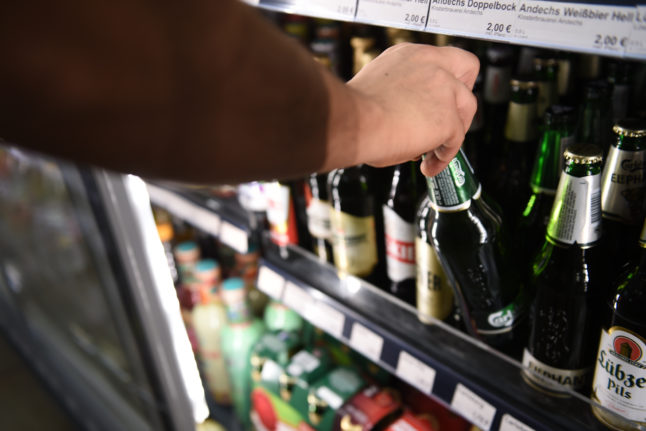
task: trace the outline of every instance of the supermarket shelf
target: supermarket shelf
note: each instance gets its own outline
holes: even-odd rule
[[[297,311],[306,319],[394,374],[450,408],[484,430],[545,430],[606,430],[592,415],[588,398],[572,392],[565,397],[550,397],[528,386],[521,377],[521,364],[437,320],[430,325],[420,322],[416,309],[356,277],[340,277],[334,267],[317,259],[314,255],[298,247],[290,246],[280,249],[263,236],[263,254],[258,281],[259,289]],[[210,197],[158,188],[151,193],[152,203],[161,204],[157,199],[163,195],[165,208],[179,216],[208,210]],[[232,216],[222,204],[222,220]],[[244,216],[238,215],[237,223],[243,224]],[[173,202],[180,202],[180,207],[173,207]],[[170,195],[158,194],[159,189]],[[189,222],[194,222],[190,217],[184,218]],[[189,212],[187,205],[195,207]]]
[[[506,43],[632,59],[646,59],[646,4],[638,4],[634,0],[600,1],[490,0],[260,0],[245,0],[250,4],[269,10],[353,22],[474,38]]]

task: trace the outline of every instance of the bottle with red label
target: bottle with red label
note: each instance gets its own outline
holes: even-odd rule
[[[610,304],[610,317],[602,328],[593,381],[592,398],[606,408],[592,407],[594,413],[600,420],[613,429],[622,430],[642,429],[646,424],[646,318],[644,312],[646,308],[646,220],[638,243],[639,249],[638,257],[634,258],[630,266],[614,284],[615,294]]]
[[[406,302],[414,306],[416,302],[416,274],[415,243],[416,231],[414,223],[417,203],[424,192],[424,182],[416,162],[409,161],[396,166],[392,178],[390,192],[382,208],[383,212],[386,253],[386,266],[390,292]]]
[[[393,389],[379,387],[374,385],[370,385],[356,394],[337,411],[333,430],[338,431],[370,431],[382,429],[400,415],[402,407],[400,395]]]

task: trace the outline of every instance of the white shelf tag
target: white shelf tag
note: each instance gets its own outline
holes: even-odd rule
[[[636,11],[634,21],[633,19],[631,34],[629,41],[626,47],[626,54],[629,56],[639,56],[643,59],[646,54],[646,4],[636,5]]]
[[[283,277],[263,264],[259,269],[257,285],[258,289],[272,298],[281,301],[285,282]]]
[[[246,253],[249,247],[247,234],[244,230],[239,228],[228,222],[222,220],[220,231],[220,241],[237,251],[241,253]]]
[[[489,430],[493,421],[496,411],[495,407],[485,401],[477,395],[460,383],[458,383],[455,390],[451,403],[451,407],[473,424],[486,431]]]
[[[383,346],[383,338],[376,334],[359,323],[354,323],[352,329],[350,340],[350,346],[370,359],[376,362],[380,359],[381,353]]]
[[[308,316],[312,324],[313,324],[338,339],[342,339],[344,324],[345,326],[345,316],[341,312],[322,302],[318,301],[312,308]]]
[[[356,12],[356,0],[298,0],[294,6],[294,8],[302,13],[306,12],[315,16],[339,19],[340,20],[353,20]]]
[[[203,208],[183,198],[172,192],[147,183],[147,187],[151,202],[156,205],[165,209],[171,213],[204,231],[214,236],[220,235],[221,219],[219,215],[213,212]]]
[[[430,4],[429,19],[426,31],[438,30],[442,32],[447,32],[459,34],[480,35],[489,39],[506,40],[514,37],[514,30],[521,0],[435,0]]]
[[[519,4],[518,19],[512,33],[515,38],[535,42],[542,42],[554,47],[575,48],[614,55],[623,54],[630,42],[630,35],[636,12],[636,7],[589,4],[536,0],[527,0]]]
[[[314,300],[304,289],[290,281],[287,281],[285,287],[283,298],[283,303],[288,307],[297,312],[302,316],[306,318],[314,304]]]
[[[378,23],[408,27],[419,30],[423,30],[426,24],[429,0],[359,0],[357,15],[358,20]]]
[[[426,394],[431,394],[435,379],[436,371],[405,351],[401,351],[399,355],[396,371],[397,376],[412,385]]]
[[[502,418],[500,426],[499,431],[535,431],[534,429],[526,425],[508,414],[504,414]]]

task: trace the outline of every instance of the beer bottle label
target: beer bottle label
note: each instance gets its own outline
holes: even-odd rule
[[[291,206],[290,191],[288,187],[276,182],[267,185],[267,217],[270,227],[270,236],[273,242],[281,246],[297,242],[295,226],[290,226],[290,213],[292,210]]]
[[[308,228],[311,235],[316,238],[323,239],[329,239],[331,235],[330,213],[331,209],[329,202],[315,198],[310,198],[306,211],[308,220]]]
[[[407,222],[388,206],[384,205],[383,208],[387,266],[387,273],[390,280],[398,282],[415,277],[415,226],[411,223]]]
[[[417,308],[423,316],[430,316],[440,320],[446,319],[450,314],[453,308],[454,301],[453,290],[445,273],[434,248],[421,238],[416,237],[415,242],[415,247],[417,259],[417,290]]]
[[[505,126],[505,138],[514,142],[525,142],[533,140],[537,135],[536,121],[537,115],[537,108],[535,103],[512,103],[509,104],[508,119]]]
[[[480,197],[481,187],[473,174],[473,170],[469,164],[461,149],[456,156],[443,171],[433,177],[426,178],[429,185],[430,199],[430,205],[436,210],[443,212],[451,212],[464,210],[469,208],[471,203],[471,199],[476,199]]]
[[[597,242],[601,237],[601,214],[600,202],[601,196],[599,175],[594,175],[578,177],[563,172],[557,189],[555,201],[547,230],[547,236],[555,242],[569,245],[576,243],[581,246],[590,245]]]
[[[525,348],[523,355],[523,367],[527,369],[522,373],[530,382],[542,388],[557,390],[559,385],[564,389],[568,389],[574,391],[585,389],[592,368],[574,369],[561,369],[550,366],[538,360]],[[554,383],[554,387],[549,383]]]
[[[646,160],[646,150],[632,151],[622,150],[613,145],[609,151],[602,179],[602,200],[601,205],[604,216],[627,224],[636,225],[642,222],[643,212],[642,207],[646,194],[646,180],[645,176]]]
[[[500,334],[511,331],[521,318],[526,312],[528,299],[524,289],[522,287],[519,293],[513,302],[501,309],[492,313],[489,313],[483,316],[481,313],[474,313],[474,317],[478,334],[491,335]]]
[[[606,331],[602,329],[593,382],[593,397],[597,399],[601,405],[630,420],[642,423],[646,422],[646,343],[643,338],[624,328],[616,326]]]
[[[362,277],[370,274],[378,262],[377,248],[374,216],[358,217],[334,209],[331,211],[332,243],[335,266],[343,273]]]
[[[509,101],[510,95],[510,88],[509,84],[511,77],[511,67],[501,67],[490,65],[488,65],[486,70],[484,88],[484,99],[487,104],[505,104]]]

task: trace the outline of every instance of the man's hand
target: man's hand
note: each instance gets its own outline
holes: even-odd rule
[[[360,133],[359,158],[374,166],[388,166],[427,155],[421,166],[422,173],[430,177],[439,173],[457,153],[476,111],[477,105],[472,89],[479,70],[479,63],[477,57],[466,51],[456,48],[404,43],[391,47],[366,66],[347,84],[356,94],[360,111]]]

